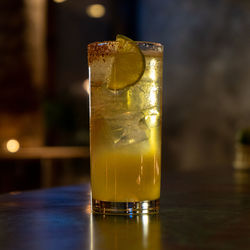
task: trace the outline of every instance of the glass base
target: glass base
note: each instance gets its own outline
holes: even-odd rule
[[[159,199],[150,201],[130,202],[115,202],[103,201],[92,199],[92,209],[93,213],[109,215],[130,215],[151,214],[158,214],[159,212]]]

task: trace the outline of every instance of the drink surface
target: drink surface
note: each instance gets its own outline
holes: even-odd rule
[[[90,135],[91,165],[91,176],[92,198],[97,200],[119,202],[130,202],[150,200],[157,200],[160,196],[161,139],[161,103],[162,81],[162,52],[150,50],[142,51],[145,58],[145,70],[140,80],[134,84],[118,90],[113,90],[107,87],[107,84],[115,54],[112,53],[104,54],[89,61],[91,86]]]

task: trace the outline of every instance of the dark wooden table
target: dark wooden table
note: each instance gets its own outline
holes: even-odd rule
[[[27,192],[14,192],[0,196],[0,249],[35,250],[94,249],[130,249],[150,249],[154,250],[167,249],[250,249],[250,174],[246,172],[236,172],[229,168],[214,169],[184,173],[168,173],[166,180],[167,185],[162,187],[161,211],[159,216],[140,216],[131,218],[119,216],[93,216],[90,212],[90,196],[89,185],[63,187]]]

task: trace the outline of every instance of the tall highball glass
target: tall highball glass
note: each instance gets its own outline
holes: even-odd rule
[[[161,179],[161,134],[162,112],[162,78],[163,56],[163,47],[160,43],[144,42],[135,42],[145,58],[145,69],[139,80],[135,83],[126,87],[114,90],[108,86],[108,82],[111,76],[113,64],[116,56],[118,46],[116,41],[109,41],[105,42],[95,42],[88,45],[88,55],[90,86],[90,148],[91,170],[92,208],[93,213],[108,214],[130,215],[141,214],[154,214],[159,212],[160,187]]]

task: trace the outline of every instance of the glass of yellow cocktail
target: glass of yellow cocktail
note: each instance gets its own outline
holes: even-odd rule
[[[124,215],[159,213],[159,207],[161,172],[161,128],[162,106],[162,69],[163,47],[160,43],[142,42],[135,42],[124,36],[118,35],[116,41],[95,42],[88,45],[88,55],[90,86],[90,136],[91,170],[92,208],[93,212],[105,214],[126,214]]]

